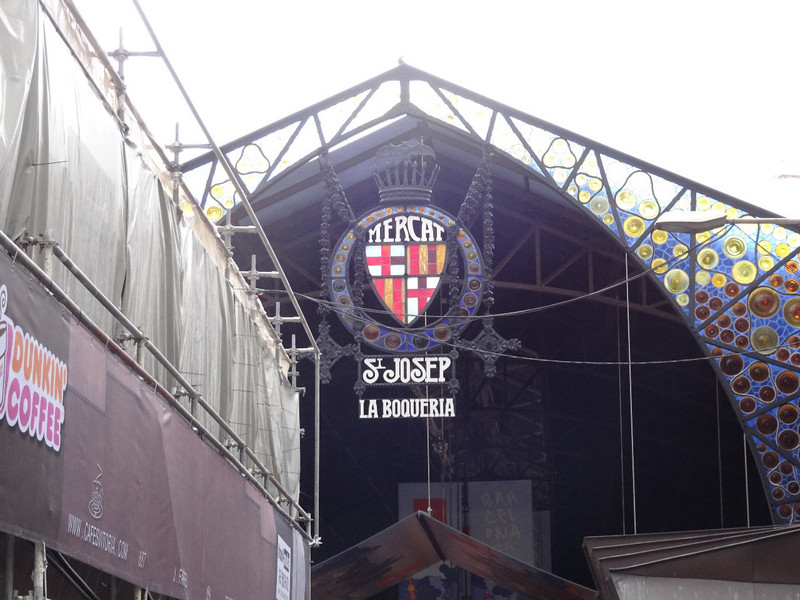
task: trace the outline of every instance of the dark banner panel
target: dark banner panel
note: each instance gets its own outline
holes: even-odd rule
[[[199,438],[189,425],[120,358],[106,349],[24,271],[2,254],[0,260],[0,453],[4,461],[0,474],[0,527],[7,532],[47,544],[65,554],[138,585],[176,598],[237,599],[265,597],[300,600],[306,597],[308,549],[304,540],[227,461]]]

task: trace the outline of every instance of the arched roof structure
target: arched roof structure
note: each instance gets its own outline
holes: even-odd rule
[[[609,364],[625,363],[618,338],[625,312],[650,320],[639,345],[642,360],[688,331],[702,352],[679,346],[674,359],[688,359],[681,371],[653,375],[649,384],[655,394],[671,390],[677,428],[700,407],[682,399],[680,385],[695,385],[688,363],[710,363],[741,427],[760,474],[774,524],[800,522],[800,444],[798,410],[800,388],[800,298],[798,294],[800,233],[771,224],[730,226],[696,234],[668,233],[657,229],[658,217],[673,211],[723,211],[729,216],[776,217],[734,198],[499,103],[405,64],[221,147],[250,197],[249,201],[295,281],[311,297],[319,283],[319,204],[326,191],[320,160],[329,161],[355,207],[359,197],[375,198],[369,162],[382,145],[417,139],[434,148],[445,177],[434,190],[435,201],[445,205],[464,197],[469,179],[486,151],[490,152],[496,210],[499,219],[494,271],[496,295],[506,298],[506,310],[516,311],[576,301],[589,302],[590,310],[557,325],[574,355],[606,356]],[[183,163],[184,178],[206,214],[227,236],[226,227],[248,224],[231,180],[211,154]],[[514,437],[536,455],[544,442],[532,432],[543,428],[543,421],[525,409],[538,400],[485,408],[508,410],[512,423],[493,422],[506,432],[497,439]],[[505,372],[519,399],[543,363],[508,366]],[[536,458],[522,468],[519,455],[511,457],[499,440],[489,452],[497,462],[509,464],[505,477],[536,471]],[[541,358],[542,348],[531,342],[542,330],[530,331],[528,322],[509,327],[504,335],[523,338],[522,358]],[[245,261],[254,250],[245,237],[234,239],[234,251]],[[617,370],[605,374],[608,385],[617,388]],[[602,306],[606,320],[617,319],[613,324],[592,319]],[[681,444],[677,452],[693,453],[692,444]],[[544,466],[538,476],[545,482],[551,475]],[[605,341],[586,342],[587,331]],[[713,438],[713,421],[705,427]]]

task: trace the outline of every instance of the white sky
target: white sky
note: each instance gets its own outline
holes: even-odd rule
[[[779,174],[800,176],[800,131],[798,37],[800,26],[800,1],[782,0],[761,3],[705,0],[660,2],[497,0],[485,1],[282,0],[139,0],[170,59],[217,144],[227,142],[396,66],[399,58],[430,73],[746,201],[789,216],[800,216],[800,179],[776,179]],[[157,58],[131,58],[125,65],[129,95],[163,145],[173,141],[175,122],[180,121],[183,143],[202,142],[174,91],[171,96]],[[128,51],[153,50],[129,0],[74,0],[107,51],[117,47],[120,25]]]

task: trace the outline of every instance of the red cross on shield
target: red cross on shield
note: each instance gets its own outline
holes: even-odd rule
[[[446,263],[446,244],[367,244],[365,248],[365,255],[368,271],[373,288],[384,305],[396,320],[403,325],[409,325],[424,313],[440,286],[442,272]]]

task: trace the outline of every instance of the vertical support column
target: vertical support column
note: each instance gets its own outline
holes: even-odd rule
[[[5,579],[5,592],[4,596],[5,600],[13,600],[14,592],[14,579],[15,537],[11,534],[6,534]]]
[[[32,575],[33,585],[33,596],[34,600],[44,600],[45,569],[45,560],[44,556],[45,552],[43,542],[34,542],[34,567]]]

